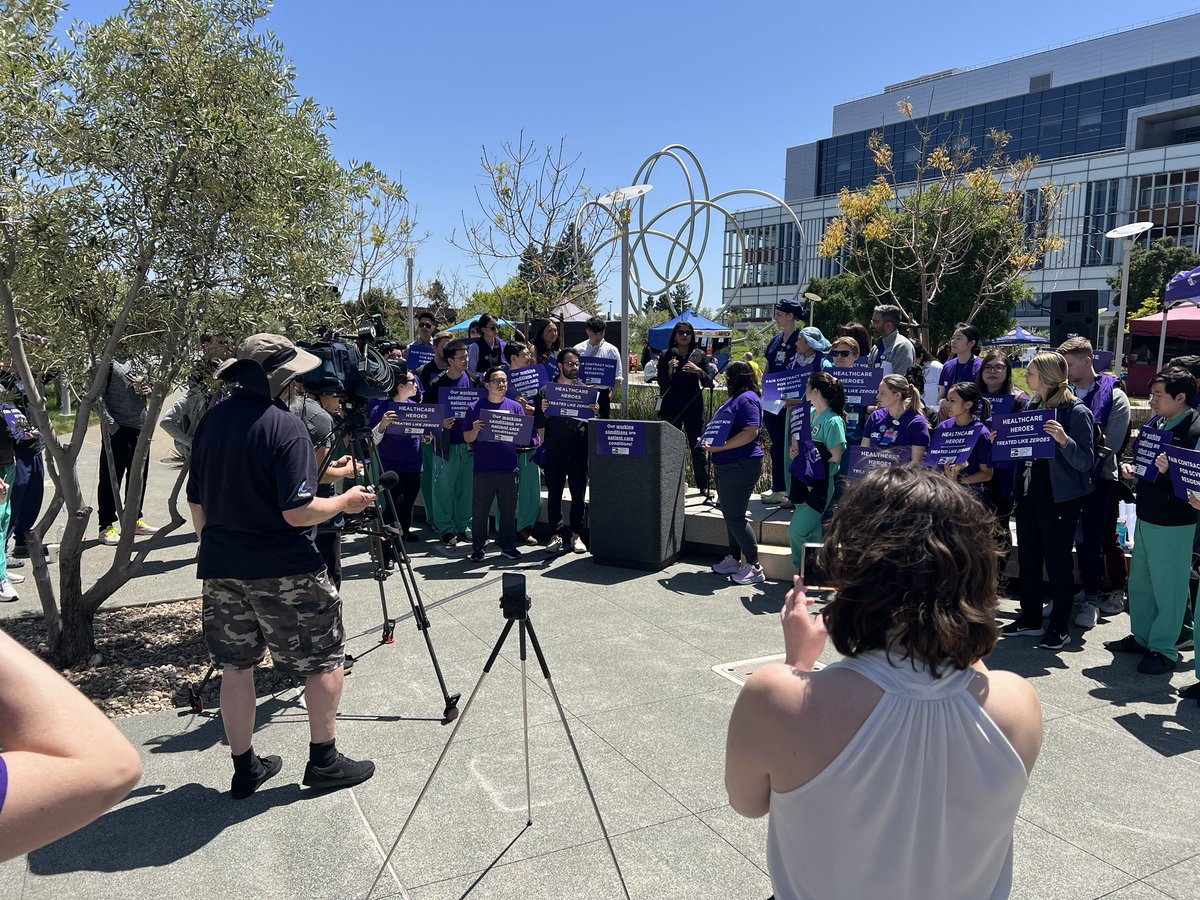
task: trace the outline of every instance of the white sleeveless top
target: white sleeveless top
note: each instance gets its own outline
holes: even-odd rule
[[[768,863],[776,900],[871,900],[876,897],[891,900],[991,900],[1010,896],[1012,876],[1013,826],[1028,779],[1023,763],[1011,744],[967,689],[977,672],[942,669],[942,678],[934,680],[919,662],[915,672],[910,661],[876,650],[829,666],[852,669],[885,691],[875,708],[840,754],[812,780],[791,791],[771,794],[768,845]]]

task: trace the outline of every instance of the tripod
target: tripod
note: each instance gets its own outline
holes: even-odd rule
[[[531,795],[526,660],[526,637],[532,646],[542,674],[556,707],[620,882],[625,899],[629,900],[629,893],[597,802],[539,642],[529,613],[530,601],[525,592],[524,575],[505,574],[504,592],[500,603],[506,622],[459,717],[428,778],[425,782],[376,876],[367,895],[369,900],[427,792],[466,717],[485,678],[489,674],[513,628],[514,623],[518,624],[522,693],[522,705],[527,813],[526,827],[533,825]]]

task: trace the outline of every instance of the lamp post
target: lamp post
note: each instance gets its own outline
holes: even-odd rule
[[[1153,227],[1153,222],[1133,222],[1113,229],[1105,233],[1106,238],[1123,240],[1122,282],[1119,305],[1117,338],[1114,356],[1114,371],[1119,376],[1122,370],[1124,350],[1125,325],[1127,313],[1127,298],[1131,255],[1134,238]]]
[[[631,202],[649,192],[653,187],[648,184],[639,184],[615,190],[599,198],[595,203],[609,208],[617,217],[621,230],[621,313],[620,364],[623,377],[621,411],[622,417],[627,417],[629,404],[629,336],[630,280],[629,209]],[[618,213],[617,208],[624,206],[624,210]]]

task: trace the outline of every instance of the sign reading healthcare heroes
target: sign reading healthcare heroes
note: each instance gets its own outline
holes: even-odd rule
[[[441,394],[449,408],[449,415],[458,418],[464,417],[470,406],[487,395],[486,389],[471,387],[467,388],[448,388]]]
[[[708,445],[718,448],[723,447],[729,438],[734,420],[734,413],[724,406],[713,414],[698,442],[699,445]]]
[[[909,454],[902,455],[900,451],[889,448],[875,448],[856,446],[848,447],[848,461],[846,471],[847,481],[851,481],[874,469],[898,466],[907,463],[911,458]]]
[[[1013,409],[1015,398],[1012,394],[1009,394],[994,398],[987,397],[991,411],[992,416],[997,416],[1009,414]]]
[[[596,414],[592,408],[597,402],[597,389],[591,386],[574,384],[570,385],[551,381],[545,387],[545,395],[549,405],[546,414],[553,417],[567,417],[583,419],[591,418]]]
[[[1170,473],[1176,495],[1182,500],[1200,499],[1200,452],[1177,447],[1166,446],[1163,451],[1167,456]]]
[[[584,356],[580,358],[579,380],[586,384],[604,388],[612,388],[615,384],[618,368],[618,361],[606,358]]]
[[[966,463],[977,442],[982,436],[981,431],[973,426],[964,428],[937,428],[933,430],[929,448],[924,459],[924,465],[930,467],[941,467],[948,463],[961,464]]]
[[[763,409],[777,415],[783,408],[785,399],[804,399],[809,373],[796,370],[785,370],[764,375],[762,384],[763,388],[762,405]]]
[[[480,409],[483,425],[478,440],[514,444],[521,446],[529,446],[532,442],[534,420],[532,416],[517,414],[506,410]]]
[[[876,404],[879,386],[884,375],[882,367],[857,364],[854,366],[830,370],[830,374],[839,379],[843,385],[847,406],[867,406]]]
[[[646,428],[644,423],[639,421],[618,421],[609,420],[597,422],[597,456],[618,456],[634,458],[644,457],[646,450]]]
[[[448,417],[447,408],[444,404],[425,405],[421,404],[389,402],[386,409],[395,413],[399,421],[386,429],[386,434],[399,435],[410,435],[441,431],[443,420]]]
[[[406,360],[409,371],[415,373],[417,369],[433,361],[434,357],[434,351],[432,347],[414,345],[410,345],[406,353]]]
[[[1045,423],[1053,418],[1055,412],[1050,409],[1039,409],[1024,412],[992,417],[992,425],[995,430],[991,458],[993,462],[1016,461],[1038,459],[1049,459],[1054,457],[1056,445],[1053,439],[1044,430]]]
[[[1133,449],[1133,464],[1137,478],[1150,482],[1155,481],[1159,474],[1155,461],[1158,455],[1163,452],[1170,444],[1171,433],[1166,430],[1153,427],[1142,427]]]
[[[548,379],[545,365],[535,365],[508,371],[508,380],[507,396],[512,399],[521,396],[528,398],[534,398],[540,389],[547,383]]]

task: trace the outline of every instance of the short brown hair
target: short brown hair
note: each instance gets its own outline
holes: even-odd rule
[[[455,334],[449,331],[442,331],[435,334],[431,339],[432,344],[436,346],[440,341],[447,340],[455,340]]]
[[[849,657],[880,649],[928,666],[935,679],[943,663],[961,671],[991,652],[1000,634],[995,618],[998,604],[996,589],[998,560],[995,516],[970,492],[929,468],[908,466],[875,469],[850,484],[823,542],[819,563],[837,592],[822,614],[836,650]]]
[[[1080,336],[1077,336],[1066,339],[1058,348],[1058,353],[1065,354],[1086,355],[1091,356],[1094,352],[1092,343],[1085,337]]]

